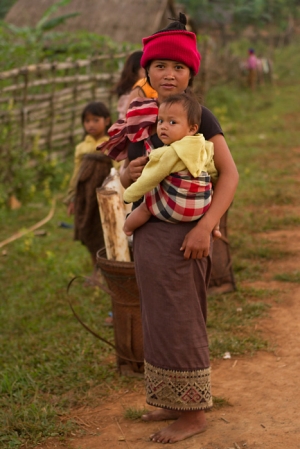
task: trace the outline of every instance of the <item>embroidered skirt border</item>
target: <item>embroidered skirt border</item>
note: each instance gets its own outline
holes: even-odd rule
[[[151,405],[172,410],[187,411],[200,410],[204,410],[212,407],[211,383],[210,379],[211,369],[209,368],[191,371],[181,371],[158,368],[144,361],[145,374],[146,396],[146,402]]]

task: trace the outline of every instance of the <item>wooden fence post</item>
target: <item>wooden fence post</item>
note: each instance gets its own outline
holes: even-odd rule
[[[56,63],[54,62],[51,66],[51,81],[52,81],[51,85],[50,98],[50,102],[49,119],[50,119],[48,135],[47,139],[48,143],[48,148],[52,150],[52,139],[53,131],[55,116],[55,105],[54,98],[56,86],[55,82],[56,72]]]
[[[26,108],[27,100],[28,79],[28,72],[27,68],[24,68],[21,72],[24,78],[24,84],[22,100],[22,104],[20,112],[21,112],[21,118],[20,116],[21,126],[21,146],[22,150],[24,150],[26,145],[26,130],[27,112]]]
[[[76,118],[77,114],[76,108],[77,102],[77,97],[78,77],[79,65],[76,61],[75,66],[75,79],[73,87],[73,108],[71,117],[70,136],[70,140],[73,145],[75,138],[74,140],[75,134],[74,136]]]

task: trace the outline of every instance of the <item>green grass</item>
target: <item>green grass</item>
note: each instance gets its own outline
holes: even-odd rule
[[[67,301],[71,298],[75,308],[83,320],[100,335],[113,342],[113,330],[104,326],[104,321],[111,309],[110,299],[97,288],[84,287],[81,281],[75,282],[67,296],[67,284],[74,275],[89,275],[92,270],[89,254],[84,246],[72,240],[73,230],[57,227],[60,221],[72,221],[67,217],[63,205],[58,203],[54,218],[42,228],[48,233],[43,237],[36,237],[31,233],[5,247],[6,255],[0,258],[0,280],[2,288],[0,314],[1,324],[0,347],[0,420],[2,424],[0,432],[0,446],[6,448],[27,441],[35,443],[47,436],[62,435],[68,432],[72,423],[61,423],[57,416],[65,413],[68,408],[85,402],[91,404],[99,402],[109,391],[129,383],[130,379],[118,377],[114,361],[104,361],[113,354],[109,346],[96,339],[84,330],[74,317]],[[29,226],[48,214],[49,205],[40,198],[40,202],[9,212],[1,209],[1,222],[6,223],[1,230],[1,239],[9,236],[19,229]],[[97,398],[86,393],[97,386]]]
[[[206,105],[218,115],[224,128],[226,138],[235,160],[240,174],[240,181],[234,201],[229,213],[229,231],[235,275],[238,281],[258,280],[268,260],[276,260],[291,256],[270,242],[262,241],[259,234],[264,232],[294,228],[299,226],[300,222],[299,214],[292,208],[299,204],[298,195],[300,184],[299,174],[300,162],[298,155],[299,147],[300,107],[299,102],[295,101],[299,94],[299,86],[298,79],[300,63],[299,41],[291,46],[276,50],[274,54],[274,66],[275,80],[273,84],[259,87],[254,93],[232,84],[211,89],[206,98]]]
[[[274,279],[279,281],[286,282],[296,283],[300,283],[300,271],[293,271],[295,272],[287,273],[281,273],[274,276]]]
[[[147,409],[143,408],[134,408],[130,407],[126,409],[124,413],[124,418],[130,420],[136,420],[141,419],[142,415],[146,414],[148,411]]]
[[[106,339],[113,342],[113,330],[104,326],[104,321],[111,309],[110,298],[98,289],[85,287],[80,280],[74,283],[69,296],[66,291],[69,280],[78,275],[89,275],[92,270],[89,254],[85,247],[72,239],[73,230],[59,227],[58,222],[72,222],[58,199],[54,217],[43,228],[46,232],[45,236],[36,236],[31,233],[0,249],[0,272],[1,292],[0,315],[1,324],[0,345],[0,448],[23,447],[31,448],[49,436],[56,436],[63,440],[77,424],[68,420],[68,412],[72,407],[86,405],[93,406],[98,405],[113,392],[126,387],[135,388],[141,381],[135,378],[118,376],[113,350],[109,346],[90,335],[74,318],[68,303],[70,298],[84,322]],[[235,199],[230,211],[228,225],[234,271],[238,287],[237,292],[210,297],[208,307],[208,332],[212,357],[221,357],[228,351],[234,356],[252,353],[260,349],[269,349],[269,344],[256,329],[255,322],[268,313],[269,306],[278,299],[279,293],[266,288],[262,290],[247,288],[242,285],[261,280],[268,262],[293,257],[289,252],[278,249],[275,244],[260,237],[262,232],[299,226],[299,217],[293,209],[298,203],[299,182],[299,162],[290,163],[289,155],[299,146],[300,106],[296,100],[299,96],[300,46],[293,46],[275,51],[276,81],[273,86],[265,86],[253,94],[231,84],[210,90],[205,104],[215,111],[225,129],[227,139],[240,173],[240,182]],[[46,216],[51,208],[48,201],[40,191],[29,203],[14,211],[0,209],[0,242],[21,229],[28,228]],[[61,196],[63,178],[70,170],[72,161],[71,157],[61,165],[60,177],[54,184]],[[287,282],[299,282],[299,272],[277,274],[274,278]]]
[[[225,398],[221,397],[213,396],[213,408],[210,410],[219,409],[220,409],[224,407],[229,407],[233,405]]]
[[[262,339],[260,333],[250,328],[251,324],[255,318],[262,317],[267,313],[269,306],[262,300],[267,299],[271,296],[271,291],[267,290],[259,290],[239,287],[237,291],[233,293],[209,297],[208,304],[209,310],[207,326],[210,340],[210,353],[212,358],[217,357],[222,357],[225,352],[230,352],[231,356],[247,353],[252,353],[259,349],[268,349],[268,343]]]

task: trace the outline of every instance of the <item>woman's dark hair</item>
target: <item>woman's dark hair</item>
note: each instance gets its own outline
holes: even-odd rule
[[[179,12],[179,17],[177,18],[169,18],[170,21],[171,19],[171,23],[164,28],[154,33],[155,34],[156,34],[167,31],[186,31],[187,19],[184,13]]]
[[[162,101],[161,105],[165,104],[170,106],[174,104],[181,104],[184,110],[186,111],[188,124],[191,126],[197,123],[199,127],[200,126],[202,111],[202,109],[195,95],[188,93],[182,93],[178,94],[171,95]]]
[[[81,115],[81,119],[82,125],[84,125],[84,121],[86,116],[88,113],[99,117],[107,118],[111,118],[110,112],[104,103],[100,102],[92,102],[88,104],[87,104],[83,110]],[[111,122],[107,125],[106,130],[111,126]]]
[[[138,81],[139,77],[139,71],[141,67],[140,63],[143,52],[141,51],[135,51],[128,57],[126,61],[119,80],[114,90],[118,97],[129,92],[132,88],[134,84]]]

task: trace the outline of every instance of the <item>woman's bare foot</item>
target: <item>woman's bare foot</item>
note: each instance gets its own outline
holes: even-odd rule
[[[142,415],[142,420],[147,421],[153,421],[172,420],[180,418],[181,412],[173,410],[162,409],[158,409],[158,410],[153,411],[146,414]]]
[[[204,411],[184,411],[176,421],[167,427],[154,434],[149,437],[151,441],[165,444],[166,443],[174,443],[185,439],[202,432],[206,431],[206,420]]]

